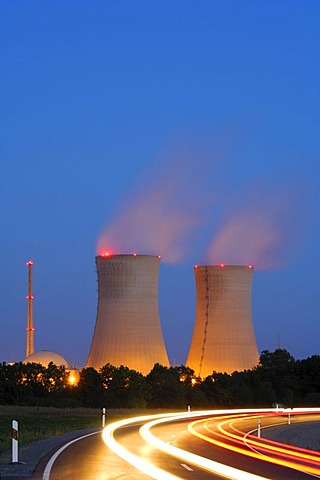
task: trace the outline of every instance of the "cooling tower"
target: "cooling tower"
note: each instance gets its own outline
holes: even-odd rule
[[[193,369],[197,375],[203,378],[212,374],[213,371],[231,373],[236,370],[241,371],[252,368],[258,364],[259,358],[252,321],[251,308],[251,291],[253,271],[253,267],[237,266],[196,266],[194,270],[196,286],[196,315],[193,335],[187,362],[187,366]]]
[[[156,362],[166,366],[170,366],[164,344],[160,322],[158,306],[158,276],[160,256],[135,255],[121,255],[97,256],[96,260],[98,280],[98,306],[96,323],[91,347],[86,366],[98,369],[107,363],[117,366],[124,365],[145,375],[150,372]]]

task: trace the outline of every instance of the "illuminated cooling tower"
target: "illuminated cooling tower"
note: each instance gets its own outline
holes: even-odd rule
[[[197,375],[203,378],[209,375],[214,371],[231,373],[236,370],[241,371],[252,368],[258,364],[259,357],[253,327],[251,311],[251,291],[253,268],[241,266],[222,266],[196,266],[194,270],[196,285],[196,316],[193,336],[187,362],[187,366],[193,369]]]
[[[150,372],[156,362],[166,366],[170,366],[163,339],[158,308],[158,275],[160,260],[158,256],[140,255],[133,255],[121,255],[97,256],[96,260],[98,279],[98,308],[95,329],[90,352],[86,366],[98,369],[107,363],[117,366],[124,365],[145,375]]]

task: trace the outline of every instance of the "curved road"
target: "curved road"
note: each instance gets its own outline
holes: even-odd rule
[[[185,414],[173,420],[171,413],[164,423],[149,424],[151,420],[156,420],[160,416],[144,417],[111,425],[106,428],[102,437],[101,433],[89,436],[73,443],[64,449],[42,476],[42,480],[103,480],[107,479],[136,480],[146,480],[152,478],[161,480],[190,479],[197,480],[220,479],[224,477],[213,472],[226,470],[217,464],[233,466],[225,478],[250,479],[303,480],[320,477],[320,453],[311,455],[301,450],[286,446],[286,451],[278,452],[279,446],[263,439],[263,427],[261,431],[261,439],[256,438],[257,430],[252,435],[245,436],[247,432],[257,429],[258,420],[264,428],[269,424],[289,422],[287,413],[279,412],[275,418],[275,413],[269,409],[258,411],[242,411],[238,413],[234,410],[226,412],[193,413],[192,418]],[[312,475],[283,466],[284,461],[291,465],[295,462],[304,464],[294,468],[312,468]],[[290,422],[304,420],[305,416],[295,416],[295,412],[291,411]],[[148,475],[136,469],[138,467],[148,471]],[[196,466],[199,460],[203,463],[202,467]],[[311,419],[320,419],[319,415]],[[278,460],[282,465],[274,464]],[[146,424],[141,431],[140,427]]]

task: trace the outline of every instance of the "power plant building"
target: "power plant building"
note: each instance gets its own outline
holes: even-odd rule
[[[86,366],[98,369],[107,363],[117,366],[124,365],[145,375],[149,373],[156,362],[169,367],[168,359],[161,328],[158,305],[158,278],[160,257],[155,256],[130,254],[132,255],[117,255],[97,256],[96,261],[98,281],[98,305],[96,323],[90,351]]]
[[[196,286],[196,315],[193,336],[186,365],[194,370],[195,374],[203,378],[212,374],[213,371],[230,373],[252,368],[258,364],[259,356],[253,326],[251,308],[251,294],[253,270],[253,266],[233,266],[222,265],[218,266],[195,266],[194,271]]]
[[[53,362],[52,363],[57,366],[63,366],[69,369],[71,368],[67,360],[60,354],[53,351],[45,350],[40,350],[42,351],[34,352],[26,357],[23,361],[24,364],[31,363],[35,363],[43,365],[44,367],[48,367],[49,363]]]

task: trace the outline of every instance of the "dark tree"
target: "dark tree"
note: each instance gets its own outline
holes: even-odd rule
[[[146,378],[150,388],[150,394],[148,406],[152,407],[175,408],[187,407],[188,404],[187,399],[185,386],[180,377],[180,372],[173,367],[168,368],[159,364],[155,364],[153,368]]]
[[[256,370],[263,380],[270,383],[276,394],[276,403],[284,404],[287,406],[293,406],[296,402],[299,389],[295,372],[295,360],[287,350],[283,349],[278,349],[273,352],[269,352],[268,350],[262,352],[260,358],[260,363]]]
[[[93,408],[101,408],[105,406],[106,400],[105,390],[102,379],[100,375],[97,370],[92,367],[81,369],[79,381],[77,387],[78,398],[79,398],[83,405],[83,406]]]
[[[4,362],[0,364],[0,404],[7,405],[15,404],[17,401],[19,389],[18,380],[17,369],[15,365],[8,365]]]
[[[298,381],[299,387],[299,404],[302,405],[315,406],[320,404],[320,355],[314,355],[306,359],[296,361],[296,373]]]
[[[116,368],[108,364],[101,368],[101,374],[103,377],[103,383],[106,389],[106,406],[113,408],[142,408],[146,406],[147,400],[148,385],[145,378],[142,374],[123,366]]]

